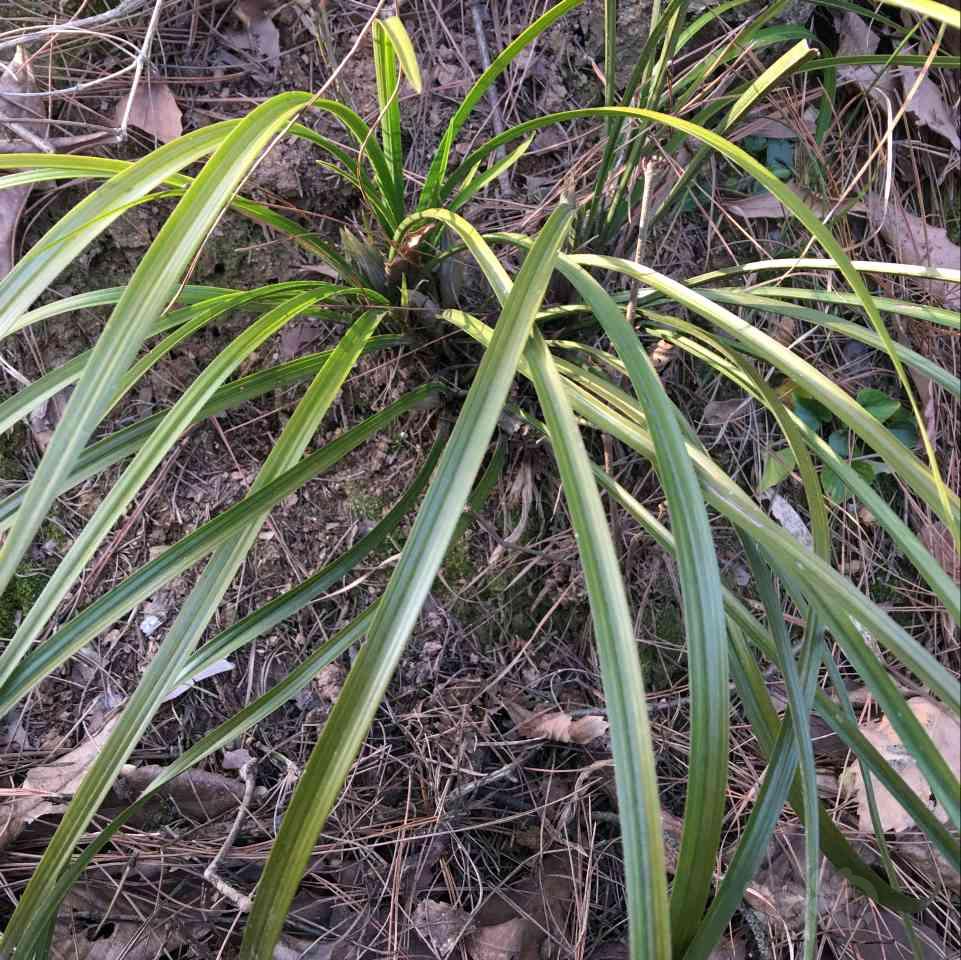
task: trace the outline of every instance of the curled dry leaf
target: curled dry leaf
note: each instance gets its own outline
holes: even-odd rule
[[[793,216],[781,202],[772,194],[765,192],[725,205],[728,212],[745,219],[785,219]],[[795,183],[790,182],[784,185],[791,189],[818,217],[824,217],[832,210],[832,203],[814,194]],[[861,204],[845,205],[847,211],[860,211],[864,209]]]
[[[734,398],[734,399],[710,401],[705,407],[703,417],[705,423],[710,426],[723,427],[731,421],[746,416],[751,410],[754,402],[749,398]]]
[[[172,936],[169,930],[158,930],[148,924],[125,920],[111,922],[102,928],[103,934],[95,939],[88,939],[87,933],[93,934],[100,924],[90,924],[88,930],[76,931],[66,924],[60,922],[55,926],[50,955],[54,960],[152,960],[156,957],[167,955],[168,950],[183,945],[185,941],[180,937]]]
[[[661,339],[656,344],[650,354],[652,364],[657,372],[663,371],[669,364],[676,354],[676,349],[674,345],[668,341]]]
[[[224,770],[231,771],[239,771],[246,765],[252,762],[254,758],[245,748],[239,748],[233,750],[225,751],[222,760],[222,766]]]
[[[8,63],[0,63],[0,130],[5,135],[8,129],[3,121],[10,121],[42,138],[46,133],[49,126],[36,111],[37,100],[24,100],[16,98],[16,94],[30,92],[35,89],[34,76],[22,49],[18,47],[12,60]],[[27,185],[0,190],[0,279],[7,275],[13,266],[15,236],[18,222],[32,188]],[[35,150],[36,146],[23,142],[23,150]],[[4,144],[3,152],[8,152],[12,146]],[[19,142],[12,148],[21,149]]]
[[[234,46],[245,50],[274,67],[279,61],[281,52],[279,31],[271,17],[274,4],[271,0],[239,0],[234,10],[246,28],[246,33],[232,34],[228,37]]]
[[[147,803],[134,822],[157,822],[161,817],[170,815],[170,803],[183,816],[197,822],[213,820],[229,811],[235,811],[244,794],[244,785],[240,780],[203,770],[193,769],[182,774],[160,788]],[[107,806],[124,806],[134,801],[165,768],[155,765],[136,767],[129,765],[122,769],[121,774],[114,786]],[[262,796],[263,788],[256,788]]]
[[[780,494],[775,494],[771,499],[770,511],[772,515],[792,536],[808,549],[813,549],[813,536],[795,508]]]
[[[176,911],[159,905],[147,923],[129,918],[129,907],[124,898],[117,898],[117,888],[113,882],[94,883],[82,881],[73,885],[64,898],[55,925],[50,954],[53,960],[151,960],[159,956],[168,956],[179,947],[198,943],[212,931],[207,924],[187,921]]]
[[[908,99],[921,71],[905,66],[900,72],[900,77],[907,113],[918,123],[937,133],[950,143],[955,150],[961,150],[961,137],[959,139],[957,113],[949,109],[937,84],[928,75],[922,79],[916,92]]]
[[[446,960],[451,955],[463,936],[473,929],[471,915],[449,904],[431,899],[425,899],[418,903],[413,914],[413,927],[439,960]]]
[[[896,95],[896,81],[894,73],[880,66],[864,65],[849,65],[838,68],[838,84],[853,84],[869,95],[883,106],[890,106]],[[838,51],[838,56],[854,56],[875,53],[880,42],[880,38],[867,23],[855,13],[847,12],[835,19],[836,28],[841,39]]]
[[[947,815],[934,800],[927,782],[915,759],[904,746],[887,717],[879,721],[861,724],[861,732],[874,746],[924,803],[928,805],[940,819],[947,821]],[[916,697],[908,700],[908,705],[952,770],[955,777],[961,777],[961,726],[956,719],[939,705],[923,697]],[[880,820],[884,831],[899,832],[913,828],[915,822],[887,790],[875,780],[873,784]],[[864,792],[859,765],[854,762],[848,772],[852,786],[858,797],[859,829],[863,831],[873,830],[867,798]]]
[[[570,860],[564,855],[551,855],[544,858],[540,869],[516,886],[493,894],[480,908],[475,916],[477,929],[465,939],[466,956],[472,960],[540,960],[541,948],[548,936],[555,938],[562,935],[573,904],[573,885]]]
[[[905,210],[895,197],[885,208],[883,197],[871,193],[867,198],[866,209],[868,219],[874,229],[878,230],[900,263],[946,268],[956,270],[961,262],[961,247],[951,241],[945,229],[929,225],[921,218]],[[958,284],[945,281],[929,280],[920,284],[935,301],[952,310],[961,310],[961,288]]]
[[[505,707],[515,723],[517,735],[523,738],[541,738],[563,743],[586,744],[606,734],[608,729],[608,722],[602,717],[590,715],[575,719],[563,711],[548,711],[532,712],[515,703],[507,702]]]
[[[41,817],[62,812],[68,799],[74,795],[89,767],[102,749],[119,718],[117,715],[107,722],[101,730],[91,736],[79,746],[56,761],[30,769],[22,786],[14,795],[0,804],[0,850],[4,849],[22,832],[26,825]]]
[[[159,79],[142,78],[129,102],[129,112],[127,119],[129,124],[153,136],[162,143],[168,143],[183,134],[182,113],[168,85]],[[120,126],[127,111],[128,97],[124,97],[118,103],[115,109],[116,124]]]
[[[314,677],[312,683],[314,691],[318,698],[326,704],[333,704],[339,696],[347,675],[347,671],[341,663],[334,661],[322,668]]]

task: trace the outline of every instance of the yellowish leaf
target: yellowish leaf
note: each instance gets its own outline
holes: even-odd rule
[[[929,806],[940,819],[947,821],[947,815],[932,799],[930,788],[915,759],[904,746],[887,717],[877,722],[861,724],[861,731],[925,804]],[[923,697],[916,697],[908,700],[908,705],[948,764],[955,776],[961,776],[961,726],[953,716],[936,703]],[[889,792],[875,780],[873,784],[881,825],[885,831],[900,832],[913,828],[914,821]],[[872,831],[871,815],[857,763],[849,771],[850,781],[858,799],[859,826],[862,831]]]

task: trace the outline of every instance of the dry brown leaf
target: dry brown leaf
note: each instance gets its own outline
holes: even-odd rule
[[[866,205],[868,219],[874,229],[878,229],[900,263],[942,267],[957,270],[961,259],[961,248],[950,240],[946,230],[926,224],[923,219],[903,209],[896,198],[892,198],[886,209],[883,198],[877,194],[869,194]],[[958,284],[934,280],[920,283],[934,300],[953,310],[961,310],[961,288]]]
[[[413,914],[413,927],[439,960],[446,960],[452,953],[464,935],[469,933],[473,928],[471,916],[450,904],[430,899],[425,899],[418,903]]]
[[[877,907],[825,859],[821,864],[818,888],[818,917],[821,936],[833,945],[837,954],[862,960],[891,960],[911,957],[908,934],[900,917],[890,911]],[[803,868],[804,860],[804,841],[802,835],[794,833],[772,840],[761,868],[745,892],[745,901],[756,910],[773,919],[775,928],[797,935],[803,931],[806,899]],[[915,929],[921,939],[923,960],[934,960],[944,955],[932,947],[938,940],[928,928],[916,922]],[[871,859],[869,851],[859,848],[858,853]]]
[[[287,935],[283,935],[275,946],[272,956],[272,960],[333,960],[341,941],[315,941],[305,940]]]
[[[961,141],[958,131],[957,115],[949,109],[938,86],[930,77],[926,76],[910,100],[906,100],[907,113],[918,123],[937,133],[950,143],[957,150],[961,150]],[[907,98],[915,83],[920,71],[909,67],[902,67],[900,73],[903,96]]]
[[[538,960],[539,954],[537,947],[540,941],[536,929],[532,929],[532,925],[525,917],[517,917],[498,925],[482,928],[471,936],[468,946],[468,954],[471,960],[525,960]]]
[[[896,94],[896,80],[892,71],[870,65],[840,66],[838,72],[839,83],[852,83],[883,105],[890,105]],[[838,56],[852,56],[875,53],[881,39],[862,18],[851,12],[847,12],[834,20],[840,39]]]
[[[748,414],[753,406],[753,401],[749,398],[736,398],[725,400],[712,400],[704,408],[703,420],[707,425],[719,427],[724,426],[734,419],[740,418]]]
[[[727,211],[745,219],[784,219],[794,216],[773,194],[766,192],[753,195],[745,199],[726,204]],[[824,217],[833,208],[829,202],[794,183],[789,182],[784,185],[792,190],[817,216]],[[863,209],[859,203],[845,209],[852,210]]]
[[[275,4],[267,0],[239,0],[235,8],[235,12],[246,27],[246,34],[232,34],[229,39],[236,46],[247,50],[258,58],[266,61],[269,65],[274,66],[279,62],[281,52],[279,31],[270,15]]]
[[[676,348],[674,344],[662,339],[657,342],[650,354],[651,361],[656,371],[660,372],[666,368],[676,354]]]
[[[464,940],[466,954],[472,960],[540,960],[540,949],[548,935],[557,938],[563,931],[572,908],[573,890],[570,859],[560,854],[545,857],[538,872],[529,876],[516,886],[496,892],[481,906],[474,918],[478,928]]]
[[[17,100],[14,95],[35,90],[34,76],[22,48],[18,47],[12,60],[8,63],[0,63],[0,129],[5,137],[7,130],[2,121],[22,122],[24,127],[41,137],[46,135],[49,125],[41,120],[36,108],[37,100]],[[32,188],[27,185],[0,190],[0,279],[6,276],[13,267],[16,229],[22,212]],[[23,150],[35,150],[34,146],[24,142]],[[4,151],[9,151],[10,147],[5,145]]]
[[[891,849],[899,859],[911,863],[921,875],[943,885],[956,894],[961,894],[961,876],[945,855],[921,832],[912,830],[898,835],[891,844]],[[954,840],[958,841],[958,831],[953,831]]]
[[[168,956],[179,947],[200,941],[211,930],[207,924],[185,921],[176,911],[159,906],[147,924],[117,916],[124,913],[124,897],[117,902],[117,888],[112,882],[96,883],[81,881],[72,887],[63,900],[56,922],[51,952],[52,960],[152,960],[156,957]]]
[[[179,137],[183,132],[182,113],[168,85],[159,79],[143,78],[135,90],[130,106],[128,121],[130,125],[154,137],[162,143],[167,143]],[[116,104],[115,115],[117,126],[121,123],[127,109],[128,98],[124,97]]]
[[[813,536],[795,508],[780,494],[775,494],[771,499],[770,511],[772,515],[796,540],[809,549],[813,549]]]
[[[861,732],[865,736],[924,803],[928,805],[940,819],[947,821],[947,814],[932,798],[930,788],[914,757],[905,748],[889,720],[886,716],[879,721],[860,725]],[[937,704],[923,697],[916,697],[908,700],[908,705],[948,764],[956,778],[961,776],[961,726],[953,716]],[[914,828],[914,821],[882,784],[875,781],[874,790],[880,821],[885,831],[900,832]],[[872,821],[858,763],[854,763],[847,772],[858,799],[859,827],[862,831],[872,831]]]
[[[781,121],[773,118],[757,117],[748,120],[729,136],[730,141],[737,143],[749,136],[756,136],[774,139],[798,139],[798,132]]]
[[[248,750],[244,748],[240,748],[228,751],[225,751],[221,763],[223,769],[229,771],[238,771],[248,764],[254,759]]]
[[[160,812],[169,817],[171,802],[180,815],[198,822],[204,822],[215,819],[226,812],[235,810],[244,793],[244,785],[241,781],[204,770],[195,769],[186,772],[160,788],[145,805],[142,819],[155,822]],[[155,765],[146,765],[141,767],[128,766],[123,768],[111,794],[111,801],[123,805],[133,802],[165,768]]]
[[[326,703],[331,704],[335,702],[339,696],[347,675],[346,669],[341,663],[334,661],[322,668],[315,676],[312,682],[315,693],[320,700]]]
[[[0,804],[0,851],[8,846],[22,831],[26,825],[41,817],[62,812],[66,801],[75,793],[90,765],[96,758],[119,719],[119,714],[107,722],[101,730],[91,736],[79,746],[54,762],[31,769],[17,795]]]
[[[586,744],[606,734],[609,723],[602,717],[590,715],[575,719],[563,711],[550,711],[532,712],[517,704],[507,702],[505,706],[517,726],[517,735],[523,738],[541,738],[563,743]]]
[[[36,406],[31,412],[27,419],[31,434],[40,449],[45,450],[62,418],[68,401],[73,391],[73,386],[68,386]],[[2,193],[8,192],[3,190],[0,194],[0,203],[2,203]]]
[[[157,930],[138,921],[112,921],[102,929],[105,935],[89,940],[84,932],[75,932],[59,922],[55,927],[51,950],[52,960],[153,960],[157,957],[166,955],[166,951],[173,946],[168,930]]]

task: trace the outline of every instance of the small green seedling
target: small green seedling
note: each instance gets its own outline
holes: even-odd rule
[[[820,436],[829,430],[827,441],[832,450],[845,461],[867,482],[873,484],[880,475],[890,472],[890,468],[878,457],[870,455],[862,443],[853,438],[849,430],[842,427],[829,409],[812,397],[797,392],[794,397],[794,413],[802,423]],[[859,391],[856,397],[858,403],[877,420],[885,425],[894,436],[910,450],[918,444],[918,433],[913,418],[898,400],[878,389],[866,388]],[[778,485],[792,473],[796,466],[796,460],[790,448],[775,450],[769,449],[766,454],[759,487],[759,493]],[[848,494],[846,485],[831,467],[824,465],[820,479],[825,491],[834,502],[842,502]]]

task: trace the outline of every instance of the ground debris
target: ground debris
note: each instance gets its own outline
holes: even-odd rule
[[[534,739],[541,738],[563,743],[587,744],[605,735],[608,729],[608,723],[602,716],[590,715],[575,719],[565,711],[530,711],[515,702],[507,701],[504,706],[517,726],[517,736]]]
[[[26,826],[41,817],[62,813],[67,800],[74,795],[88,769],[100,752],[120,717],[114,717],[104,727],[73,750],[57,760],[31,769],[21,787],[0,804],[0,849],[4,849],[17,838]]]

